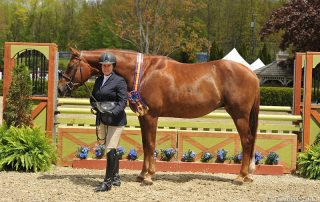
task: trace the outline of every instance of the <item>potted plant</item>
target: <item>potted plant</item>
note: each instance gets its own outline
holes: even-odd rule
[[[96,145],[94,149],[95,153],[95,157],[96,159],[100,159],[104,156],[105,150],[105,145],[98,144],[100,145]]]
[[[120,160],[121,160],[123,155],[124,155],[125,151],[123,147],[121,146],[119,146],[119,148],[118,146],[116,150],[118,151],[116,151],[118,156],[120,156]]]
[[[260,152],[255,152],[255,164],[258,165],[263,158],[264,158]]]
[[[172,148],[169,148],[164,150],[160,149],[161,157],[160,155],[160,160],[165,161],[170,161],[176,154],[176,150]]]
[[[136,150],[133,148],[131,148],[128,154],[127,158],[128,160],[132,160],[133,161],[137,159],[138,157]]]
[[[181,161],[184,162],[194,162],[195,160],[196,153],[193,151],[191,151],[190,149],[185,153],[184,153],[182,158]]]
[[[265,163],[268,165],[278,165],[279,161],[279,156],[278,154],[274,152],[271,152],[267,155]]]
[[[158,158],[158,154],[159,154],[158,150],[155,149],[154,152],[154,159],[156,160]]]
[[[225,161],[226,159],[227,161],[227,155],[228,151],[223,149],[219,149],[217,152],[217,157],[216,162],[219,163],[224,163]]]
[[[204,163],[206,163],[210,161],[212,158],[213,160],[213,155],[211,153],[207,152],[203,152],[203,155],[202,153],[200,161]]]
[[[88,147],[80,146],[77,150],[76,157],[82,159],[86,159],[88,156],[89,149]]]
[[[233,158],[232,158],[235,164],[241,164],[242,158],[242,153],[239,153],[235,155],[234,154]]]

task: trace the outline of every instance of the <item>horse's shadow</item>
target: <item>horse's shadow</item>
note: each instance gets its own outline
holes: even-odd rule
[[[175,174],[169,173],[161,173],[163,174],[159,174],[155,175],[154,179],[152,179],[156,182],[157,181],[166,181],[173,182],[186,183],[193,180],[209,181],[224,182],[228,182],[232,183],[233,181],[234,180],[226,177],[216,176],[215,176],[203,173],[204,174],[196,173],[186,173],[188,174],[180,173]]]
[[[166,181],[176,183],[186,183],[195,179],[203,181],[209,181],[228,182],[232,183],[233,181],[234,180],[226,177],[215,176],[203,174],[198,174],[194,173],[186,174],[176,173],[178,174],[166,173],[165,172],[160,174],[160,173],[155,175],[153,179],[154,182],[161,181]],[[77,185],[96,187],[100,185],[104,178],[104,175],[88,175],[82,174],[84,175],[75,174],[77,175],[49,174],[45,174],[37,178],[43,180],[51,180],[70,179],[71,182]],[[121,181],[126,182],[135,182],[136,180],[137,174],[121,174],[121,172],[120,171]]]

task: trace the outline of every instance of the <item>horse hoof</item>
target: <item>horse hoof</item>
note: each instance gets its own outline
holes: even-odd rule
[[[249,183],[253,182],[253,179],[251,177],[247,176],[243,178],[244,182],[248,182]]]
[[[145,179],[142,181],[142,185],[147,186],[153,185],[153,181],[148,179]]]
[[[243,185],[244,181],[244,178],[240,176],[237,177],[237,178],[233,180],[233,184],[238,185]]]
[[[143,182],[144,180],[144,178],[140,176],[137,176],[136,181],[137,182]]]

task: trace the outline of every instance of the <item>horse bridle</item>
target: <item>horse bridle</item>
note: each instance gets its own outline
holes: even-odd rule
[[[67,76],[63,71],[59,71],[58,74],[62,77],[67,80],[67,83],[66,84],[68,92],[72,93],[71,92],[72,90],[75,85],[81,85],[85,83],[86,82],[74,83],[73,81],[77,72],[79,68],[77,66],[77,68],[74,73],[72,77]],[[80,72],[81,82],[82,80],[82,72],[81,59],[80,57],[76,57],[74,58],[78,60],[78,62],[73,64],[71,67],[74,67],[77,63],[80,68]]]

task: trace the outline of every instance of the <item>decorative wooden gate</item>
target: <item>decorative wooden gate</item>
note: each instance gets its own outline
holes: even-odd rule
[[[32,100],[35,100],[35,106],[32,112],[32,116],[34,120],[34,124],[37,126],[45,126],[45,128],[41,128],[48,133],[47,134],[51,136],[54,129],[53,123],[54,115],[54,110],[57,93],[57,72],[58,58],[57,45],[52,43],[34,43],[12,42],[5,42],[4,63],[4,71],[3,94],[3,109],[6,110],[6,98],[8,94],[11,81],[13,68],[18,65],[23,64],[29,67],[30,74],[32,81],[33,88],[32,89]]]
[[[320,134],[320,89],[320,52],[308,52],[304,53],[296,53],[295,73],[294,92],[294,114],[297,115],[302,114],[303,118],[303,126],[302,149],[307,149],[315,140],[316,136]],[[302,75],[304,76],[303,83],[303,87],[304,89],[301,97]],[[304,98],[302,103],[301,98]]]

